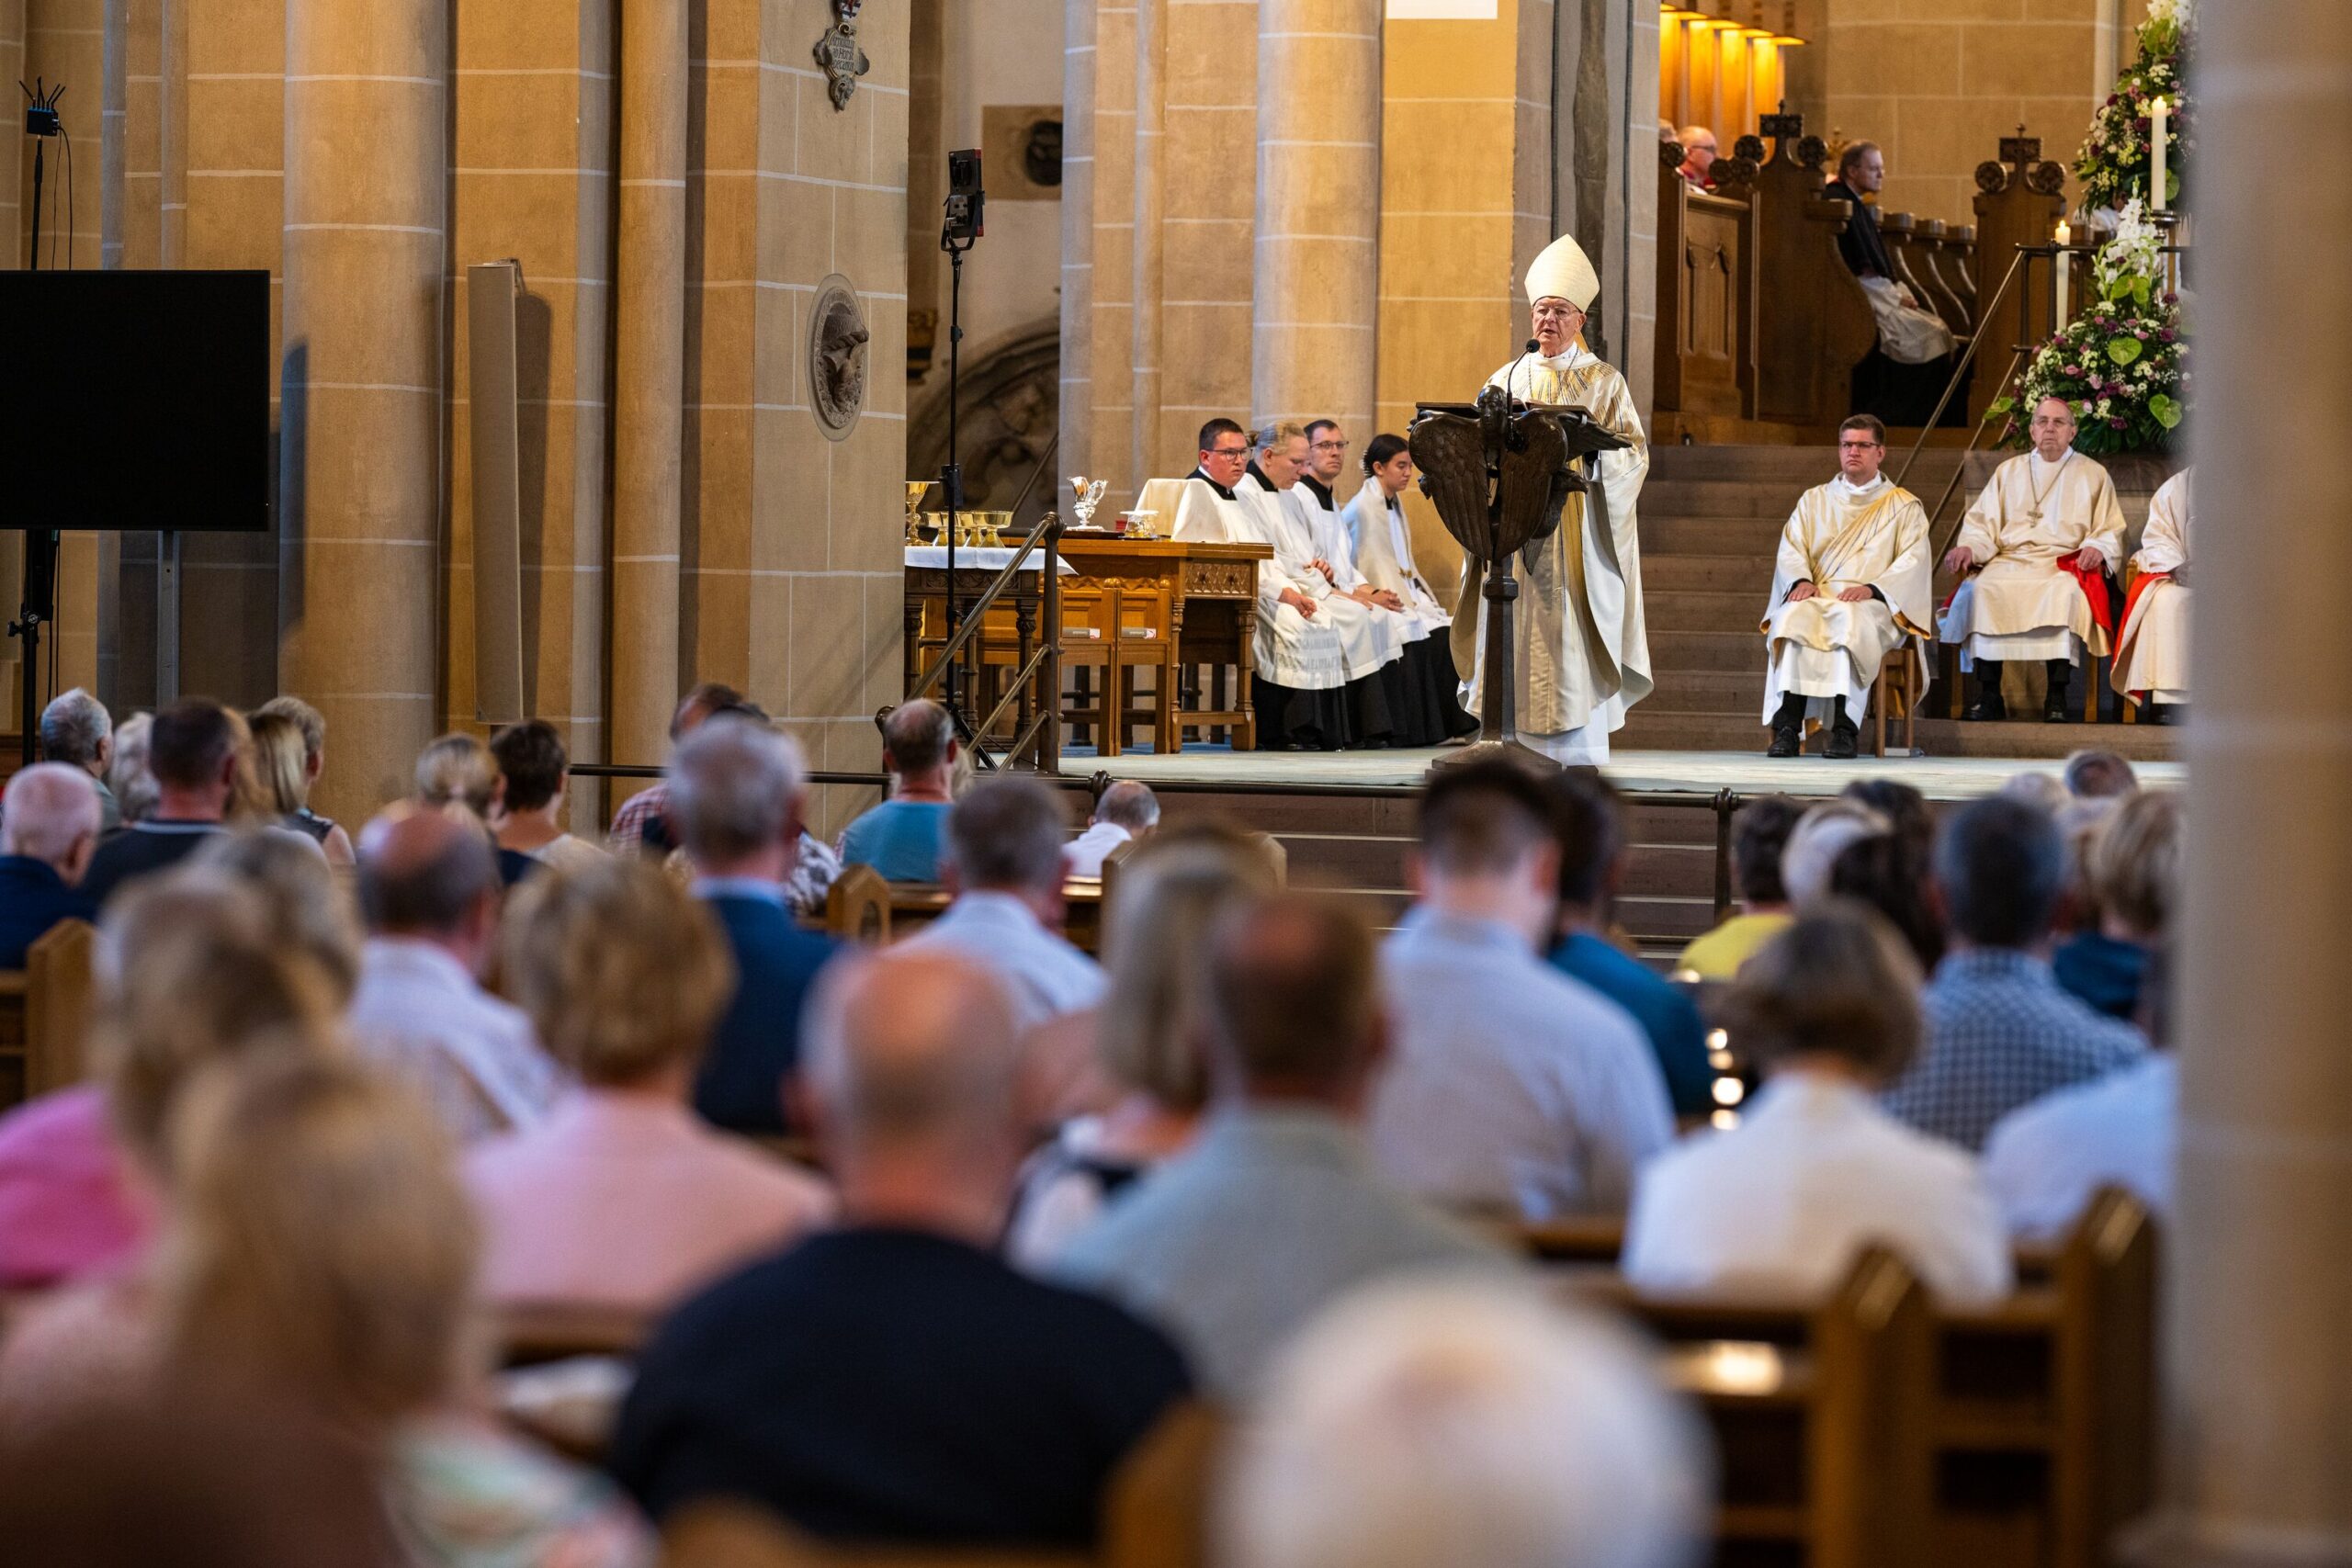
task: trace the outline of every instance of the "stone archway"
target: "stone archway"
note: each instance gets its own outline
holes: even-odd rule
[[[966,505],[975,510],[1007,509],[1055,442],[1058,418],[1059,322],[1049,321],[1028,327],[983,355],[968,356],[962,369],[957,436],[964,469]],[[936,478],[946,456],[947,400],[944,367],[936,371],[941,384],[914,409],[908,439],[908,478]],[[1057,505],[1055,474],[1041,475],[1014,521],[1023,525]],[[936,491],[925,502],[927,510],[942,504]]]

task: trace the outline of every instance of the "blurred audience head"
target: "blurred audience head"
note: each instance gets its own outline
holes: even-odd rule
[[[238,793],[242,723],[226,708],[208,699],[190,697],[163,709],[154,716],[148,738],[148,765],[159,791],[157,816],[176,820],[220,821],[228,814]]]
[[[674,743],[684,738],[712,715],[721,710],[743,705],[747,699],[740,690],[723,682],[706,682],[695,684],[679,702],[669,724],[669,738]]]
[[[916,699],[899,705],[882,722],[885,770],[898,775],[900,787],[927,784],[943,787],[958,749],[949,715],[943,705],[926,699]]]
[[[191,1084],[172,1119],[175,1213],[158,1257],[167,1354],[175,1365],[206,1368],[294,1400],[366,1433],[450,1401],[460,1383],[478,1232],[448,1136],[421,1098],[350,1055],[282,1053],[214,1068]]]
[[[653,1086],[683,1094],[734,988],[736,975],[729,947],[711,911],[657,867],[640,860],[613,858],[600,863],[531,878],[516,890],[504,913],[502,974],[508,997],[531,1017],[539,1042],[590,1086],[607,1088]]]
[[[39,728],[42,755],[46,761],[73,766],[93,775],[105,775],[113,754],[112,720],[106,707],[87,691],[77,686],[52,699],[40,715]]]
[[[0,799],[0,853],[37,860],[51,867],[68,886],[79,884],[96,848],[101,824],[101,807],[94,783],[86,771],[68,763],[51,761],[21,769],[10,777]]]
[[[1359,1108],[1387,1051],[1387,1023],[1382,1009],[1373,934],[1360,917],[1335,899],[1286,892],[1244,904],[1223,919],[1208,942],[1205,1010],[1214,1081],[1227,1100],[1301,1102],[1351,1112]]]
[[[1800,908],[1828,891],[1831,870],[1839,853],[1856,840],[1893,830],[1887,818],[1872,808],[1851,801],[1834,799],[1818,804],[1806,810],[1791,833],[1783,852],[1781,871],[1784,886],[1793,906]]]
[[[542,719],[529,719],[503,728],[493,735],[489,747],[498,771],[497,798],[510,815],[522,816],[560,807],[565,793],[568,759],[562,739],[553,725]]]
[[[306,777],[314,783],[322,771],[325,754],[326,725],[323,716],[317,709],[299,696],[282,694],[271,699],[255,711],[255,719],[267,716],[290,719],[298,727],[303,740]]]
[[[2114,751],[2102,750],[2083,750],[2069,755],[2064,765],[2063,780],[2066,794],[2077,799],[2125,796],[2133,793],[2138,787],[2136,774],[2129,761]]]
[[[106,1089],[111,1122],[127,1151],[151,1172],[168,1170],[164,1127],[184,1086],[202,1068],[230,1058],[313,1052],[329,1043],[343,996],[334,976],[301,947],[286,943],[269,896],[219,866],[198,865],[136,882],[110,903],[100,929],[95,964],[97,996],[89,1050],[95,1075]]]
[[[1892,830],[1924,864],[1932,852],[1936,820],[1924,795],[1917,788],[1896,780],[1882,777],[1854,780],[1841,791],[1839,798],[1862,805],[1880,813],[1890,824]]]
[[[1733,1040],[1769,1073],[1787,1066],[1842,1071],[1871,1086],[1892,1081],[1912,1060],[1921,1039],[1920,967],[1897,931],[1875,911],[1855,901],[1831,897],[1819,900],[1766,942],[1742,966],[1719,1006],[1718,1017]]]
[[[312,842],[284,831],[249,829],[212,838],[189,859],[192,866],[214,868],[230,875],[260,898],[271,944],[280,952],[298,953],[314,964],[329,985],[337,1010],[347,1004],[357,981],[361,939],[353,899]]]
[[[1208,1098],[1206,962],[1210,936],[1222,918],[1247,900],[1275,893],[1281,879],[1260,841],[1236,829],[1202,826],[1159,837],[1122,864],[1105,924],[1104,964],[1109,987],[1097,1016],[1098,1053],[1106,1073],[1121,1088],[1179,1111],[1197,1111]]]
[[[305,740],[299,722],[286,715],[261,711],[249,721],[253,750],[253,764],[259,789],[271,815],[280,818],[297,816],[307,805],[311,781]]]
[[[1021,1058],[1010,1004],[995,979],[970,960],[940,953],[887,952],[836,959],[821,971],[808,1008],[806,1076],[820,1139],[841,1190],[843,1212],[854,1220],[934,1225],[992,1243],[1001,1230],[1004,1206],[1028,1141],[1020,1094]]]
[[[1770,795],[1752,800],[1740,807],[1733,818],[1731,852],[1734,891],[1740,903],[1752,913],[1784,908],[1789,900],[1781,868],[1788,840],[1803,815],[1803,807],[1786,795]]]
[[[357,844],[359,903],[368,929],[372,935],[422,939],[450,948],[478,972],[489,948],[503,886],[492,845],[474,820],[435,811],[394,807],[366,825]]]
[[[1408,856],[1408,879],[1422,902],[1442,914],[1506,923],[1537,945],[1549,945],[1558,895],[1560,850],[1555,828],[1553,798],[1545,782],[1529,770],[1505,761],[1468,763],[1438,771],[1420,795],[1418,845]]]
[[[1938,840],[1933,866],[1951,935],[1974,948],[2032,949],[2049,937],[2065,888],[2068,865],[2065,842],[2049,811],[2025,801],[1999,795],[1973,801],[1950,816]]]
[[[676,745],[668,768],[666,818],[672,830],[698,872],[706,875],[757,874],[780,881],[798,843],[806,804],[808,771],[805,756],[797,740],[763,724],[724,716],[699,724]]]
[[[1826,892],[1840,897],[1853,899],[1876,910],[1903,938],[1923,971],[1931,971],[1942,957],[1947,942],[1931,891],[1928,852],[1915,849],[1899,832],[1869,835],[1849,843],[1833,863]]]
[[[415,771],[416,794],[421,804],[435,809],[462,807],[477,818],[486,818],[496,791],[499,774],[497,764],[487,747],[477,736],[455,731],[432,740],[419,754]]]
[[[114,793],[125,824],[149,819],[154,814],[160,790],[150,765],[153,715],[141,711],[123,722],[115,731],[113,760],[107,772],[107,785]]]
[[[1240,1434],[1219,1492],[1219,1560],[1235,1568],[1424,1568],[1447,1563],[1489,1568],[1679,1568],[1697,1561],[1713,1488],[1709,1447],[1690,1414],[1657,1382],[1647,1348],[1611,1325],[1501,1282],[1427,1280],[1379,1286],[1345,1299],[1306,1329],[1279,1359],[1255,1416]]]
[[[947,820],[945,866],[959,892],[1012,892],[1034,903],[1050,902],[1057,916],[1064,876],[1064,849],[1069,838],[1069,811],[1060,794],[1026,776],[1003,776],[979,783],[954,805]]]
[[[2004,797],[2037,806],[2046,812],[2053,814],[2072,799],[2059,775],[2030,769],[2012,775],[2005,782],[1999,794]]]
[[[1091,821],[1114,825],[1125,829],[1133,838],[1141,839],[1152,832],[1159,822],[1160,809],[1156,795],[1143,782],[1121,779],[1111,784],[1096,800],[1091,815]]]
[[[1562,770],[1550,784],[1559,852],[1558,890],[1562,923],[1589,925],[1604,921],[1623,873],[1627,843],[1623,813],[1618,793],[1596,769],[1577,767]]]
[[[2109,935],[2150,946],[2164,942],[2172,931],[2183,867],[2185,812],[2177,795],[2143,790],[2128,795],[2105,820],[2091,840],[2088,858],[2091,886]]]

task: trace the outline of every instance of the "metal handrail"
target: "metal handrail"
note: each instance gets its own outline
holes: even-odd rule
[[[1913,467],[1966,375],[1984,337],[1985,326],[1991,322],[2017,276],[2024,260],[2025,247],[2020,246],[1990,301],[1984,305],[1978,315],[1977,325],[1930,418],[1924,426],[1894,481],[1899,487],[1904,486]]]
[[[907,702],[924,697],[941,682],[947,668],[981,627],[985,614],[1011,583],[1030,553],[1045,540],[1047,549],[1046,571],[1058,570],[1057,544],[1063,528],[1056,512],[1043,514],[1006,564],[965,612],[962,623],[942,650],[937,660],[907,694]]]

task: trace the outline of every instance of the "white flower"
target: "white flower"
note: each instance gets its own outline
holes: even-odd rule
[[[2193,20],[2193,0],[2150,0],[2147,19],[2149,23],[2171,22],[2185,29]]]

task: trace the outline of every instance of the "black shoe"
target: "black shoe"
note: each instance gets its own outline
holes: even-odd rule
[[[1858,754],[1859,728],[1849,721],[1841,720],[1834,724],[1825,743],[1823,756],[1827,760],[1846,761],[1855,759]]]
[[[2046,724],[2066,724],[2075,721],[2067,689],[2064,686],[2052,686],[2047,690],[2041,719]]]
[[[1772,731],[1772,738],[1768,751],[1768,758],[1778,759],[1796,758],[1802,751],[1802,742],[1800,732],[1795,727],[1776,727]]]
[[[2004,699],[1996,690],[1981,694],[1962,714],[1963,720],[1972,722],[2004,721],[2008,717]]]

